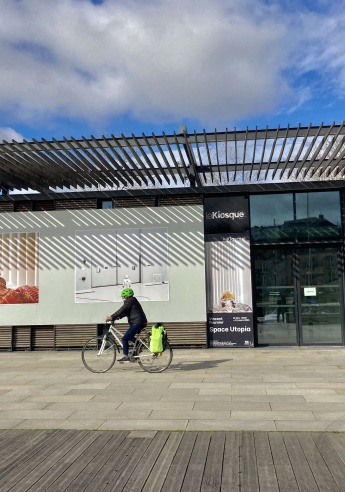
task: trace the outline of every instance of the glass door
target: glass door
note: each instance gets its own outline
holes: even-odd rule
[[[308,248],[299,250],[300,303],[301,345],[328,344],[342,344],[340,289],[338,259],[338,251],[336,247],[328,247],[326,248]]]
[[[255,272],[254,279],[254,287],[256,291],[256,314],[257,340],[259,345],[271,344],[302,345],[330,344],[337,345],[343,344],[341,315],[342,311],[339,254],[337,247],[291,248],[271,248],[255,248],[253,255]]]
[[[254,280],[256,291],[256,315],[258,344],[283,344],[292,345],[297,344],[296,307],[296,285],[294,275],[294,263],[295,265],[294,253],[292,249],[282,248],[267,249],[262,248],[254,250],[255,279]]]

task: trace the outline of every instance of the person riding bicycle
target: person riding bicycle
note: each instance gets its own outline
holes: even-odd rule
[[[120,363],[129,362],[128,351],[128,342],[130,341],[134,342],[134,335],[141,332],[147,326],[147,319],[142,307],[138,300],[134,296],[134,291],[130,288],[126,288],[121,291],[121,296],[124,301],[123,306],[114,313],[105,318],[106,321],[113,321],[127,316],[129,325],[129,328],[122,338],[123,350],[123,358],[119,360]]]

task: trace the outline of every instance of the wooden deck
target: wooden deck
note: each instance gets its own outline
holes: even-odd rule
[[[284,491],[288,492],[345,491],[345,434],[335,433],[239,432],[112,432],[61,430],[40,431],[32,430],[0,430],[0,492],[79,491],[95,492],[108,491],[176,492],[251,491],[256,492]]]

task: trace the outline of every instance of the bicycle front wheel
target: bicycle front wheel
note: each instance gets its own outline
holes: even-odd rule
[[[108,340],[103,337],[96,337],[89,340],[85,345],[82,350],[82,360],[86,368],[90,371],[96,373],[103,373],[107,371],[114,365],[116,358],[116,348],[112,341]]]
[[[138,348],[138,354],[139,358],[138,361],[140,366],[146,371],[152,373],[158,373],[162,372],[167,369],[170,365],[172,361],[173,357],[173,352],[170,344],[166,341],[166,350],[161,353],[152,353],[149,349],[149,342],[142,342]]]

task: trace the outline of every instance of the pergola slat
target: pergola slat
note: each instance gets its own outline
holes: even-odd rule
[[[287,177],[289,178],[294,170],[297,163],[299,159],[304,148],[306,142],[309,136],[309,134],[311,127],[311,122],[308,127],[308,130],[306,131],[301,144],[298,150],[292,163],[291,164]]]
[[[311,174],[311,176],[315,175],[318,170],[322,165],[325,159],[328,154],[332,149],[333,146],[336,142],[340,134],[343,124],[329,143],[321,159],[317,159],[317,163],[314,167],[313,171]],[[330,130],[327,135],[323,139],[315,153],[315,158],[317,158],[323,146],[327,141],[327,139],[330,133]],[[335,151],[331,154],[334,156],[338,155],[337,154],[341,149],[343,144],[343,140],[341,139],[339,144],[337,145]],[[304,172],[304,177],[305,177],[310,167],[312,166],[313,162],[311,162]]]
[[[93,186],[97,186],[97,182],[90,174],[85,172],[80,166],[80,161],[73,153],[69,153],[67,149],[57,140],[53,139],[55,146],[51,145],[53,150],[58,156],[61,161],[66,163],[69,168],[74,169],[73,171],[84,178],[84,182],[79,178],[81,182],[80,185],[82,186],[86,184],[91,187]],[[45,142],[44,138],[42,142]]]
[[[155,184],[155,181],[149,173],[145,170],[145,166],[143,162],[139,157],[133,146],[127,138],[122,134],[122,139],[127,145],[127,147],[132,151],[133,155],[140,167],[135,164],[129,155],[124,148],[121,149],[124,154],[128,156],[128,158],[132,165],[134,169],[137,169],[139,175],[146,185],[148,185],[148,178],[152,184]],[[148,160],[146,154],[141,145],[137,145],[140,152],[149,168],[153,167],[149,159]],[[136,138],[133,134],[134,143]],[[117,144],[120,145],[119,139]]]
[[[286,158],[283,166],[280,173],[280,177],[282,177],[290,161],[291,157],[292,154],[295,147],[295,145],[299,136],[299,132],[300,126],[299,124],[297,131],[295,135],[292,143],[290,147],[290,149]],[[304,138],[304,142],[306,139],[308,134],[306,134]]]
[[[170,156],[174,164],[176,170],[181,180],[181,182],[184,182],[184,179],[179,165],[177,160],[176,159],[172,150],[169,142],[167,137],[163,131],[162,134],[164,139],[164,143],[168,149],[169,153]]]
[[[279,124],[278,126],[271,150],[269,158],[266,166],[265,179],[267,178],[268,173],[270,169],[271,164],[275,149],[279,132],[280,129]]]
[[[57,182],[62,181],[62,187],[64,186],[68,188],[72,186],[77,186],[77,179],[74,179],[75,173],[71,174],[71,169],[63,165],[56,157],[53,152],[47,155],[45,149],[42,150],[46,153],[42,156],[38,153],[32,153],[31,156],[36,156],[40,161],[40,171],[47,175],[47,171],[51,180],[51,175],[56,176]],[[33,140],[38,146],[42,148],[42,144],[34,140]],[[49,165],[48,170],[46,165],[47,163],[46,159],[48,159]],[[61,177],[66,179],[61,180]],[[32,158],[35,160],[35,157]]]
[[[225,169],[226,167],[227,180],[229,180],[229,176],[228,159],[228,137],[227,139],[228,134],[228,130],[226,127],[225,138]],[[246,161],[243,161],[243,165],[244,163]],[[246,145],[246,140],[245,143]]]
[[[297,178],[303,168],[305,163],[311,152],[323,128],[323,124],[321,123],[316,134],[314,136],[300,164],[297,169],[296,175],[296,179]],[[292,164],[290,170],[288,174],[288,178],[289,178],[294,169],[297,162],[304,147],[306,140],[309,135],[307,134],[304,138],[302,143],[293,163]],[[313,156],[312,160],[312,162],[315,157],[316,154],[314,152],[314,158]]]
[[[163,160],[165,164],[167,169],[169,172],[171,177],[175,183],[176,184],[177,184],[177,180],[172,168],[162,149],[160,144],[154,133],[152,133],[152,136]]]
[[[131,157],[126,150],[121,144],[118,138],[113,135],[112,134],[113,139],[114,139],[117,146],[125,157],[125,158],[124,160],[121,156],[121,163],[126,163],[126,166],[129,171],[134,179],[137,180],[138,176],[140,177],[145,184],[146,185],[148,185],[148,175],[146,171],[146,173],[140,168],[136,165]],[[126,159],[127,159],[130,164],[131,164],[132,168],[129,167],[127,163],[125,159]],[[139,182],[140,184],[140,179]]]
[[[117,160],[115,160],[118,159],[118,160],[122,159],[114,148],[112,143],[104,136],[103,137],[104,141],[106,141],[108,145],[108,149],[110,150],[110,155],[112,159],[112,162],[116,169],[118,173],[117,177],[118,177],[119,181],[121,181],[125,187],[127,187],[129,182],[132,186],[134,185],[134,181],[130,178],[129,178],[127,174],[123,175],[122,176],[123,170]],[[111,156],[112,153],[114,155],[115,159]],[[140,184],[140,179],[139,182]]]
[[[259,164],[258,175],[259,177],[263,166],[264,161],[264,157],[266,148],[267,138],[268,131],[268,127],[266,125],[266,130],[265,135],[262,152],[260,163]]]
[[[175,144],[179,155],[180,161],[184,170],[186,177],[189,178],[189,171],[187,167],[183,156],[181,151],[176,133],[177,132],[174,132]]]
[[[345,153],[345,136],[343,137],[342,137],[340,142],[332,154],[332,156],[329,160],[333,161],[331,162],[333,163],[328,166],[329,169],[327,173],[327,176],[329,176],[333,170],[337,168],[340,162],[344,159]],[[336,157],[339,152],[340,152],[339,156],[337,157]]]
[[[206,176],[203,164],[198,142],[196,133],[194,130],[195,139],[195,143],[197,150],[198,157],[201,168],[201,171],[203,175],[204,181],[206,184]]]
[[[220,182],[221,182],[221,173],[219,163],[218,146],[217,135],[216,128],[215,130],[215,136],[216,152],[216,157],[218,173]]]
[[[146,145],[150,151],[152,157],[154,161],[159,169],[165,180],[169,183],[170,183],[170,181],[166,173],[161,164],[157,158],[147,138],[143,133],[142,135],[146,144]],[[158,173],[157,174],[158,178],[157,178],[162,185],[162,180]],[[148,161],[150,162],[149,158]]]
[[[211,179],[212,183],[214,181],[213,176],[213,172],[212,168],[213,168],[210,156],[210,154],[207,139],[206,133],[205,128],[203,133],[204,135],[204,142],[205,144],[208,161],[209,169],[210,169]]]
[[[84,168],[84,172],[85,172],[92,175],[92,173],[96,170],[94,169],[99,170],[96,166],[97,165],[95,161],[92,162],[86,158],[82,151],[85,149],[80,148],[80,146],[76,140],[72,137],[71,140],[71,148],[76,156],[81,162]],[[107,182],[101,177],[99,180],[100,185],[102,186],[106,186]]]
[[[304,173],[303,176],[305,177],[308,173],[309,170],[312,166],[314,162],[318,156],[322,148],[326,142],[329,135],[334,125],[334,122],[331,127],[328,129],[327,134],[322,137],[321,141],[317,147],[314,153],[307,166],[303,169]]]
[[[280,153],[277,160],[276,164],[273,170],[272,177],[274,179],[277,172],[281,163],[282,157],[284,152],[290,129],[289,125],[288,125],[285,131],[285,135],[282,137],[280,137],[280,131],[279,134],[279,138],[283,138],[283,141]]]
[[[234,128],[234,142],[235,154],[235,158],[233,180],[234,182],[236,179],[237,172],[238,166],[238,160],[237,143],[236,132],[236,128]]]
[[[254,145],[252,157],[251,167],[250,169],[249,180],[251,180],[253,169],[254,171],[254,164],[256,151],[257,137],[257,126],[256,128],[254,140]]]
[[[23,171],[26,175],[32,176],[39,179],[47,175],[45,166],[40,167],[40,166],[36,161],[35,156],[33,159],[34,162],[31,162],[28,157],[26,152],[22,150],[19,154],[17,151],[17,142],[13,141],[14,143],[10,144],[4,140],[4,147],[7,151],[7,154],[11,156],[16,162],[18,162],[17,166],[16,166],[19,172]],[[61,181],[61,177],[60,175],[59,181]],[[36,154],[30,154],[35,155]]]

